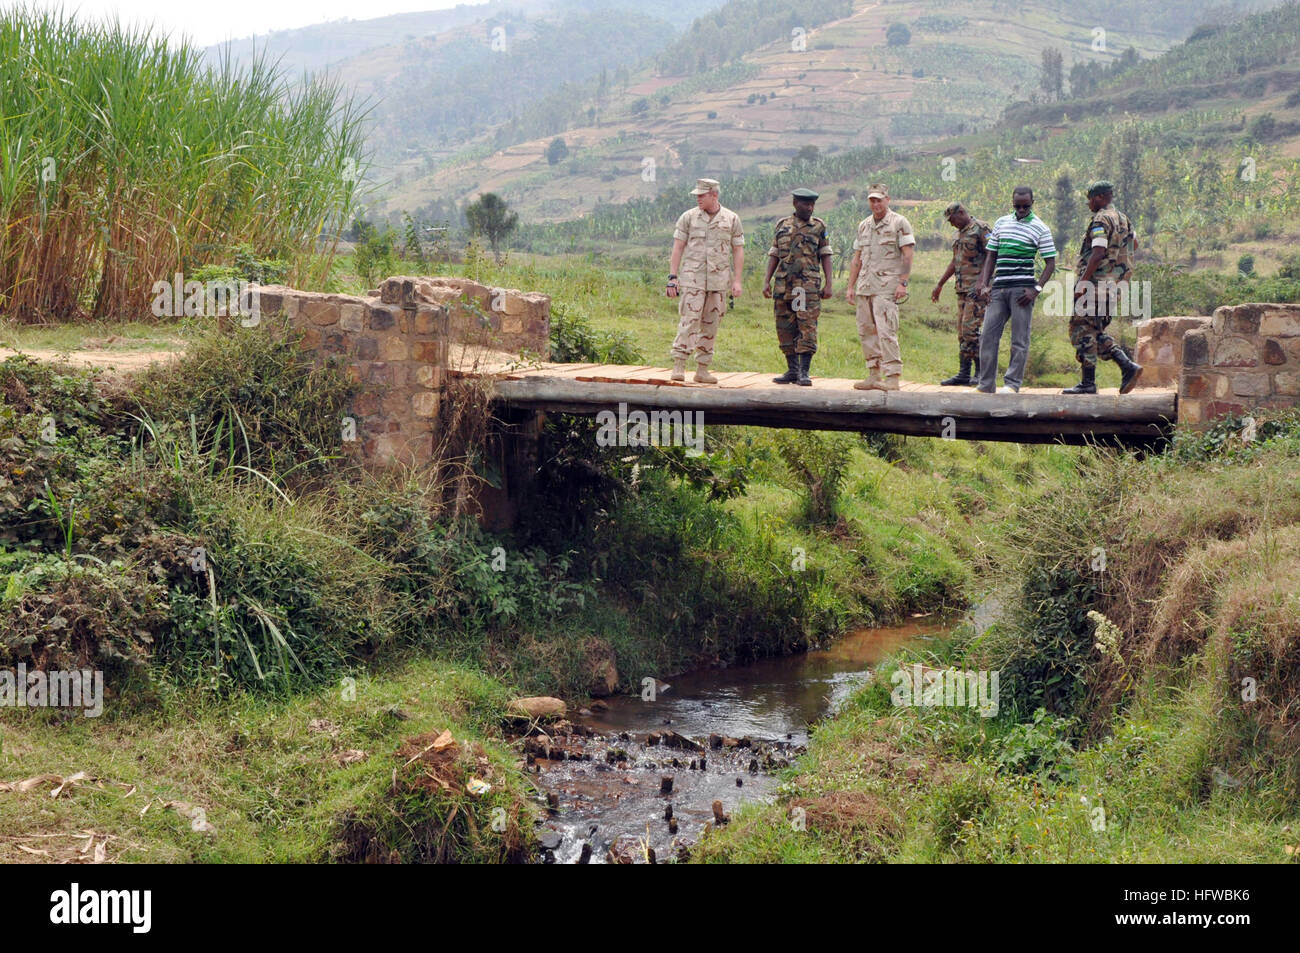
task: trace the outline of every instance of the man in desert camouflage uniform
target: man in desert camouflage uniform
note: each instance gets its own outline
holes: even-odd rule
[[[958,232],[952,244],[952,259],[931,293],[931,300],[937,303],[944,285],[949,278],[956,277],[956,292],[958,303],[959,372],[940,383],[945,386],[972,386],[978,376],[978,351],[985,304],[974,294],[987,252],[986,245],[991,229],[987,223],[972,217],[960,202],[953,202],[945,210],[944,217]]]
[[[1064,390],[1064,394],[1096,394],[1095,376],[1097,357],[1115,360],[1121,371],[1120,394],[1127,394],[1134,388],[1143,368],[1105,331],[1116,312],[1120,291],[1126,286],[1131,274],[1131,257],[1136,245],[1132,226],[1127,216],[1112,205],[1113,185],[1105,180],[1093,183],[1088,190],[1088,203],[1092,216],[1087,224],[1076,267],[1076,280],[1072,316],[1069,323],[1069,336],[1082,370],[1081,384]]]
[[[899,390],[902,364],[898,337],[899,321],[899,305],[908,297],[908,284],[916,243],[912,227],[905,217],[889,209],[889,194],[885,184],[875,183],[868,188],[868,201],[873,214],[858,224],[845,299],[856,307],[857,327],[868,372],[867,379],[853,383],[855,389]]]
[[[821,300],[830,298],[833,292],[831,275],[832,251],[825,222],[812,215],[819,193],[802,188],[792,191],[794,214],[777,223],[768,259],[763,289],[763,296],[773,299],[778,345],[787,359],[787,373],[773,379],[778,384],[796,383],[803,386],[811,386],[810,369],[811,359],[817,348],[817,329]]]
[[[695,382],[716,383],[718,379],[709,372],[718,326],[727,305],[726,294],[740,295],[744,256],[744,235],[738,215],[720,204],[720,184],[714,179],[699,179],[691,194],[696,197],[697,207],[682,214],[676,222],[666,295],[679,298],[679,328],[672,347],[673,365],[672,380],[684,381],[686,360],[693,352],[696,360]]]

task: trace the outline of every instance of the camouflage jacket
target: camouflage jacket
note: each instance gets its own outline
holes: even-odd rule
[[[806,224],[792,214],[778,222],[775,229],[772,245],[767,254],[776,259],[776,267],[773,273],[773,294],[779,297],[785,296],[792,288],[800,287],[820,293],[822,278],[822,258],[833,254],[825,222],[814,215]]]
[[[971,217],[969,224],[957,234],[952,244],[952,260],[957,294],[971,294],[976,288],[987,254],[987,240],[992,228],[981,220]]]
[[[711,217],[697,207],[682,214],[677,221],[673,239],[686,242],[679,268],[679,287],[683,290],[698,290],[722,292],[730,290],[734,248],[745,245],[739,215],[723,206]]]
[[[1128,280],[1132,269],[1131,265],[1134,236],[1132,225],[1126,215],[1112,206],[1106,206],[1093,214],[1087,225],[1076,266],[1076,278],[1085,272],[1092,248],[1099,247],[1107,249],[1105,255],[1099,263],[1092,279],[1097,282],[1108,281],[1118,283]]]

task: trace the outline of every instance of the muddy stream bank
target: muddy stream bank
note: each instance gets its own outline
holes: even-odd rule
[[[543,863],[628,863],[665,862],[688,851],[709,824],[724,823],[738,804],[772,799],[777,783],[774,775],[805,749],[813,725],[833,712],[867,679],[872,665],[903,644],[936,638],[947,629],[944,623],[927,617],[900,626],[857,630],[842,637],[829,648],[737,667],[705,669],[661,680],[651,701],[638,695],[617,696],[570,720],[570,729],[520,739],[535,782],[548,801],[547,817],[539,825]]]

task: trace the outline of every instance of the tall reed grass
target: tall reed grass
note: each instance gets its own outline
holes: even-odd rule
[[[274,64],[261,59],[239,68],[227,57],[211,67],[193,46],[170,47],[163,36],[120,25],[87,25],[64,13],[22,6],[0,13],[0,311],[24,321],[77,318],[138,318],[150,309],[152,283],[211,264],[230,264],[236,245],[249,244],[261,254],[292,261],[290,282],[309,284],[321,280],[331,266],[339,224],[351,219],[366,162],[361,127],[365,113],[333,80],[313,78],[294,83]]]

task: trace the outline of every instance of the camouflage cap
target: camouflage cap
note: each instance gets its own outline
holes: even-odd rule
[[[880,183],[874,183],[869,186],[868,198],[881,198],[888,199],[889,195],[887,186]]]
[[[1090,185],[1087,192],[1089,198],[1099,195],[1104,195],[1113,194],[1114,190],[1113,183],[1107,180],[1097,180]]]
[[[816,201],[819,197],[819,193],[806,188],[801,188],[794,190],[791,193],[794,198]]]
[[[950,218],[959,211],[965,211],[964,205],[960,201],[956,201],[949,204],[944,211],[943,216],[946,219]]]
[[[696,188],[692,190],[690,194],[695,195],[699,195],[706,194],[710,192],[720,191],[720,183],[716,180],[705,178],[697,178]]]

